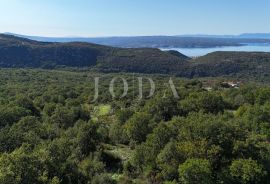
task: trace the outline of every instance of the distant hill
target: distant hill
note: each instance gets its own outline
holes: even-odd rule
[[[204,38],[222,38],[233,39],[231,38],[236,39],[270,39],[270,33],[242,33],[244,34],[234,35],[213,35],[201,34],[179,35],[176,36],[180,37],[190,37],[201,38],[199,37]]]
[[[104,56],[109,53],[113,49],[110,47],[102,46],[93,44],[76,42],[72,43],[59,43],[39,42],[13,36],[7,35],[0,35],[0,67],[47,67],[62,66],[78,67],[91,66],[95,65],[98,57],[100,56]]]
[[[190,58],[175,52],[173,53],[160,51],[159,49],[132,49],[116,48],[94,44],[79,42],[60,43],[52,42],[40,42],[14,36],[1,34],[0,37],[0,67],[33,67],[52,68],[61,66],[70,67],[92,67],[97,65],[102,66],[102,63],[107,63],[111,60],[120,61],[124,60],[128,62],[133,61],[140,65],[141,62],[146,67],[150,67],[153,65],[161,70],[161,65],[166,68],[166,65],[170,66],[169,62],[176,62],[173,64],[180,64]]]
[[[239,34],[239,38],[248,38],[263,39],[270,39],[270,33],[245,33],[240,35]]]
[[[54,37],[47,37],[31,36],[19,35],[11,33],[7,33],[11,35],[27,38],[38,41],[47,42],[85,42],[98,44],[116,47],[131,48],[142,48],[146,47],[155,48],[208,48],[226,46],[240,46],[246,43],[270,43],[270,37],[264,38],[261,34],[261,36],[257,38],[247,34],[237,36],[231,35],[197,35],[163,36],[146,36],[124,37],[99,37],[95,38],[67,37],[60,38]]]
[[[98,65],[96,66],[100,71],[107,72],[126,72],[147,73],[152,73],[169,74],[176,73],[185,67],[190,59],[182,54],[176,51],[166,52],[162,52],[158,49],[146,48],[136,49],[118,49],[113,52],[110,56],[103,57],[99,59]]]
[[[0,34],[0,67],[17,67],[45,68],[49,69],[59,67],[74,67],[78,68],[85,67],[94,69],[103,72],[129,72],[154,74],[169,74],[189,78],[200,77],[232,76],[261,78],[270,77],[270,53],[258,52],[216,52],[194,59],[192,59],[176,51],[163,51],[153,48],[123,48],[111,47],[94,44],[79,42],[62,43],[52,42],[40,42],[13,36]]]
[[[193,60],[190,68],[192,68],[193,76],[209,76],[234,75],[250,77],[250,76],[257,77],[269,77],[270,71],[270,53],[260,52],[214,52],[201,57],[197,58]]]
[[[113,57],[107,60],[101,61],[97,67],[100,71],[105,72],[128,72],[149,73],[168,74],[172,74],[181,77],[193,78],[196,77],[209,77],[232,76],[242,78],[242,79],[255,78],[262,80],[269,78],[270,80],[270,53],[258,52],[214,52],[198,58],[184,62],[180,63],[173,60],[168,61],[164,63],[162,60],[157,67],[152,61],[146,58],[141,60],[137,60],[137,57],[129,58],[116,59]],[[153,63],[152,65],[149,63]],[[147,62],[144,61],[151,61]]]

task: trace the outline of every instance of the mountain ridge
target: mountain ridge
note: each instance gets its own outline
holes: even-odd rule
[[[112,47],[89,43],[81,42],[55,43],[51,42],[42,42],[34,41],[29,39],[8,35],[0,35],[0,66],[5,67],[49,67],[49,68],[57,66],[78,67],[92,67],[96,65],[99,60],[103,60],[114,57],[119,59],[123,58],[127,59],[135,57],[137,61],[144,62],[140,60],[143,60],[146,56],[149,61],[156,61],[156,57],[162,60],[157,62],[164,62],[170,60],[181,63],[189,58],[183,55],[170,54],[169,52],[164,52],[158,49],[153,48],[143,49],[128,49]]]
[[[67,67],[84,68],[93,69],[102,72],[127,72],[153,74],[166,74],[189,78],[200,77],[235,76],[261,78],[268,77],[270,72],[270,53],[264,52],[215,52],[196,58],[192,59],[176,51],[164,51],[154,48],[120,48],[82,42],[57,43],[51,42],[40,42],[14,36],[0,34],[0,67],[21,68],[41,68],[50,69]]]
[[[32,36],[22,35],[11,33],[7,33],[11,35],[27,38],[38,41],[47,42],[85,42],[98,44],[116,47],[129,48],[141,48],[145,47],[158,48],[171,48],[175,47],[184,48],[209,48],[225,46],[241,46],[246,44],[244,43],[266,43],[270,44],[270,36],[265,38],[262,35],[258,38],[254,38],[249,34],[243,34],[238,36],[232,35],[193,35],[159,36],[134,36],[126,37],[128,36],[118,37],[88,37],[90,38],[84,37],[48,37]]]

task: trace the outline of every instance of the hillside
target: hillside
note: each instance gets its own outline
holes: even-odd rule
[[[232,75],[248,76],[257,77],[267,77],[270,71],[270,53],[260,52],[214,52],[198,58],[193,60],[191,63],[190,68],[192,68],[193,76],[211,76]]]
[[[178,62],[178,60],[172,60],[166,61],[166,58],[160,57],[152,58],[150,59],[146,57],[142,58],[138,56],[130,57],[116,57],[112,56],[100,61],[97,67],[99,71],[106,72],[129,72],[148,73],[171,74],[181,77],[193,78],[196,77],[209,77],[230,76],[244,78],[254,78],[258,79],[263,80],[269,77],[270,69],[270,53],[256,52],[214,52],[198,58],[184,62]],[[157,65],[153,64],[155,63],[160,63]]]
[[[145,48],[143,49],[118,49],[113,52],[110,56],[106,56],[99,59],[97,67],[100,71],[107,72],[126,72],[147,73],[156,73],[167,74],[176,72],[181,69],[185,67],[188,63],[189,58],[176,51],[174,52],[163,52],[158,49]]]
[[[92,66],[96,64],[97,57],[106,55],[108,53],[112,50],[112,48],[93,44],[79,43],[54,43],[38,42],[13,36],[4,35],[0,35],[0,67],[47,67],[62,66],[79,67]]]
[[[52,42],[40,42],[18,37],[7,35],[0,35],[0,67],[13,67],[17,68],[21,67],[40,68],[47,68],[47,69],[63,67],[74,67],[78,68],[82,67],[91,68],[103,72],[124,72],[147,73],[168,74],[191,78],[196,77],[236,76],[258,78],[262,79],[269,76],[270,70],[270,53],[256,52],[215,52],[192,60],[186,56],[176,51],[163,51],[153,48],[121,48],[111,47],[94,44],[79,42],[62,43]]]
[[[153,63],[145,63],[145,65],[154,63],[158,57],[163,62],[171,60],[178,62],[180,62],[188,57],[181,57],[174,54],[163,52],[157,49],[127,49],[115,48],[93,44],[80,42],[61,43],[43,42],[32,41],[32,40],[22,38],[8,35],[0,35],[0,67],[34,67],[51,68],[60,66],[73,67],[88,67],[95,66],[100,57],[103,60],[107,60],[113,57],[114,59],[118,60],[136,57],[136,61],[142,62],[141,61],[147,58],[147,61],[151,61]]]

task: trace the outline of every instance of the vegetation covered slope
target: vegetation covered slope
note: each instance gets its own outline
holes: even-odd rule
[[[54,43],[38,42],[7,35],[0,35],[0,66],[5,67],[45,67],[64,66],[77,67],[92,66],[96,64],[97,57],[105,55],[112,50],[110,49],[112,48],[93,44],[79,43],[64,43],[66,44],[58,43]]]
[[[270,72],[270,53],[260,52],[214,52],[198,58],[193,60],[191,64],[192,71],[194,76],[215,76],[228,75],[241,76],[264,77],[268,77]]]
[[[6,35],[0,35],[0,67],[21,67],[44,68],[71,67],[85,67],[94,69],[103,72],[127,72],[155,74],[169,74],[187,78],[200,77],[231,76],[248,77],[263,79],[269,78],[270,68],[270,53],[256,52],[215,52],[195,59],[191,59],[176,51],[162,51],[158,49],[148,48],[117,48],[85,43],[74,42],[68,43],[55,43],[39,42],[17,37]]]
[[[95,66],[99,58],[107,60],[113,58],[121,60],[123,57],[127,58],[131,58],[135,57],[137,62],[141,62],[142,58],[145,60],[145,64],[152,65],[158,58],[164,63],[171,60],[178,61],[180,62],[183,59],[179,56],[175,56],[175,54],[169,54],[161,51],[157,49],[125,49],[115,48],[93,44],[76,42],[68,43],[53,43],[39,42],[30,40],[8,35],[0,35],[0,67],[37,67],[50,68],[59,66],[72,67],[88,67]],[[157,66],[159,64],[154,64]]]
[[[172,52],[162,52],[158,49],[145,48],[143,49],[119,49],[114,51],[110,56],[106,56],[102,58],[99,58],[98,64],[96,68],[104,72],[126,72],[147,73],[152,73],[167,74],[172,73],[185,67],[188,63],[189,58],[177,52],[178,51]]]
[[[192,60],[190,59],[183,62],[178,62],[178,60],[171,60],[167,61],[166,59],[159,56],[155,58],[153,56],[154,62],[149,58],[145,57],[141,58],[135,57],[113,57],[107,58],[103,61],[101,61],[97,67],[100,71],[115,72],[131,72],[148,73],[171,74],[176,75],[182,77],[192,78],[197,77],[206,77],[229,76],[238,76],[244,78],[254,78],[263,80],[269,78],[270,68],[270,53],[256,52],[214,52],[198,58]],[[173,54],[173,50],[169,53]],[[181,57],[185,59],[182,55]]]

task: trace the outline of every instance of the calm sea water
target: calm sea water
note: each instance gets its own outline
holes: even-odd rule
[[[223,47],[205,48],[161,48],[161,50],[176,50],[183,54],[188,56],[191,57],[202,56],[212,52],[219,51],[237,51],[256,52],[270,52],[270,44],[247,44],[249,45],[241,46],[237,46]]]

